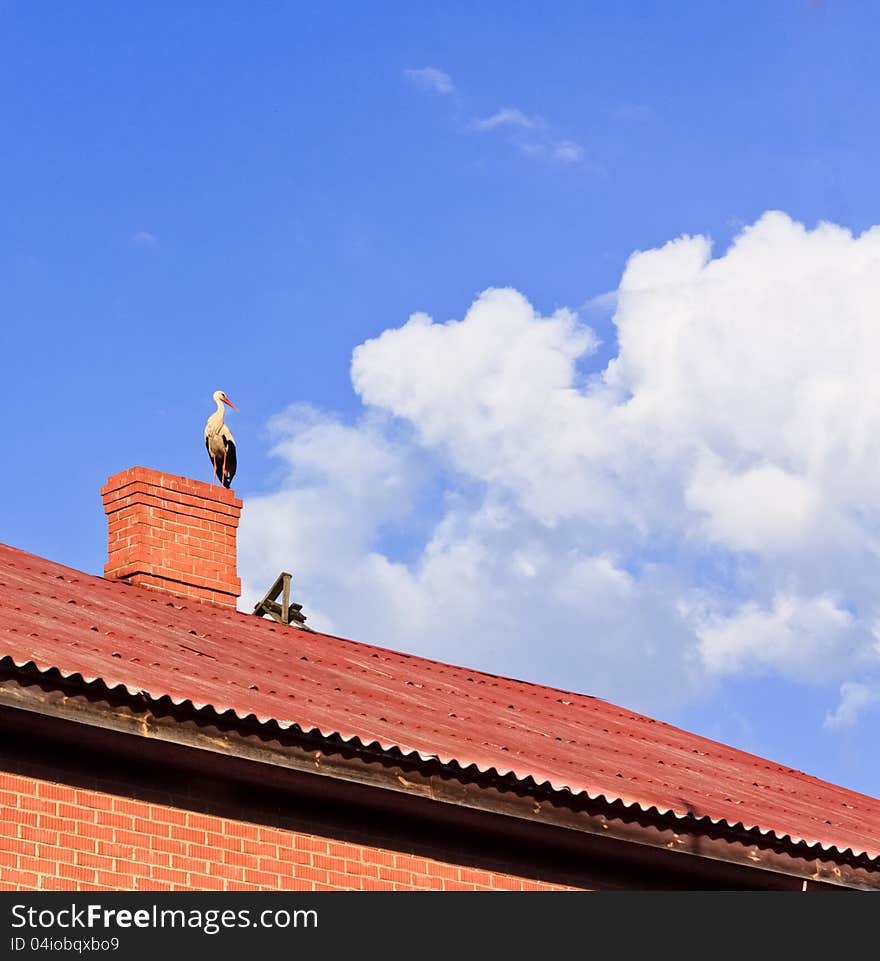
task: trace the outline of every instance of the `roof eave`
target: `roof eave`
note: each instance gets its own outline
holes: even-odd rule
[[[384,750],[375,745],[358,745],[297,730],[217,714],[210,708],[197,709],[116,689],[40,673],[6,668],[0,670],[0,705],[48,717],[281,768],[418,797],[446,805],[458,806],[658,849],[677,854],[782,874],[802,881],[863,889],[880,889],[880,866],[864,858],[855,858],[743,830],[712,824],[708,818],[687,820],[600,799],[592,799],[523,782]]]

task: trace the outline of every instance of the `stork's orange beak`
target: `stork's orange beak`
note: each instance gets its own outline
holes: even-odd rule
[[[223,399],[222,397],[224,403],[236,410],[238,410],[238,409],[229,399],[224,396]]]

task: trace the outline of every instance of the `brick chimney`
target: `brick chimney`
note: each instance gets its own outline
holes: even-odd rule
[[[236,568],[236,535],[242,503],[230,489],[142,467],[134,467],[111,476],[100,490],[108,520],[108,561],[105,566],[105,576],[235,608],[241,590]]]

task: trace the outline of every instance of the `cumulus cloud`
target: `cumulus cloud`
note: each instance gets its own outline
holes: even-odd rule
[[[824,726],[829,729],[848,728],[853,727],[864,712],[880,704],[880,685],[869,685],[856,682],[845,682],[840,689],[840,700],[837,707],[833,712],[829,711],[825,716]]]
[[[702,534],[706,539],[737,551],[784,552],[796,549],[814,537],[821,518],[821,503],[816,487],[803,477],[772,464],[760,464],[733,474],[713,452],[703,451],[699,458],[685,492],[686,505],[701,516]]]
[[[576,360],[593,350],[598,341],[590,328],[579,325],[575,314],[563,309],[548,317],[539,317],[527,300],[513,289],[489,290],[476,301],[463,321],[436,325],[425,314],[414,314],[402,328],[391,330],[355,349],[352,362],[352,382],[365,403],[411,422],[424,444],[438,448],[462,473],[516,492],[529,503],[532,513],[552,518],[558,511],[561,501],[582,500],[583,493],[571,489],[573,473],[582,473],[580,463],[586,453],[580,409],[591,402],[572,388]]]
[[[366,640],[602,695],[645,710],[690,699],[739,674],[774,674],[798,683],[843,685],[841,705],[827,724],[841,726],[860,705],[857,685],[880,668],[880,579],[876,575],[880,543],[880,392],[875,370],[880,344],[880,228],[857,235],[828,223],[809,230],[780,213],[768,213],[740,233],[728,250],[713,258],[709,238],[687,235],[629,257],[617,290],[600,296],[614,312],[618,352],[603,368],[595,365],[596,334],[573,310],[542,314],[516,289],[489,289],[457,320],[438,322],[420,312],[355,348],[351,381],[364,405],[360,420],[347,425],[319,412],[296,410],[277,421],[277,454],[290,473],[275,493],[250,499],[241,524],[245,582],[269,584],[282,567],[303,572],[303,598],[334,630]]]
[[[721,673],[736,673],[746,668],[772,667],[801,680],[821,679],[827,672],[829,663],[847,660],[853,619],[849,612],[840,608],[832,598],[825,596],[806,598],[778,593],[766,610],[751,602],[744,605],[730,617],[715,619],[697,629],[703,661],[710,671]]]
[[[261,596],[282,570],[290,570],[311,600],[311,613],[327,631],[335,628],[332,616],[322,614],[314,599],[321,596],[326,563],[334,566],[338,576],[355,568],[373,549],[380,531],[408,515],[422,468],[414,461],[412,450],[393,439],[393,432],[381,418],[366,416],[354,428],[301,403],[272,418],[268,428],[275,441],[273,452],[287,468],[278,493],[248,499],[246,534],[240,539],[239,558],[243,575],[245,596]]]
[[[140,230],[132,235],[131,240],[132,244],[147,246],[154,246],[157,242],[156,236],[150,232],[145,230]]]
[[[450,75],[436,67],[428,67],[404,70],[404,75],[408,81],[421,88],[442,95],[448,95],[454,93],[455,87]]]

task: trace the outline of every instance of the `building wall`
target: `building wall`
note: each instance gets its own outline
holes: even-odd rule
[[[15,773],[0,773],[0,890],[353,890],[566,890],[566,886],[451,863],[419,855],[193,811]]]

